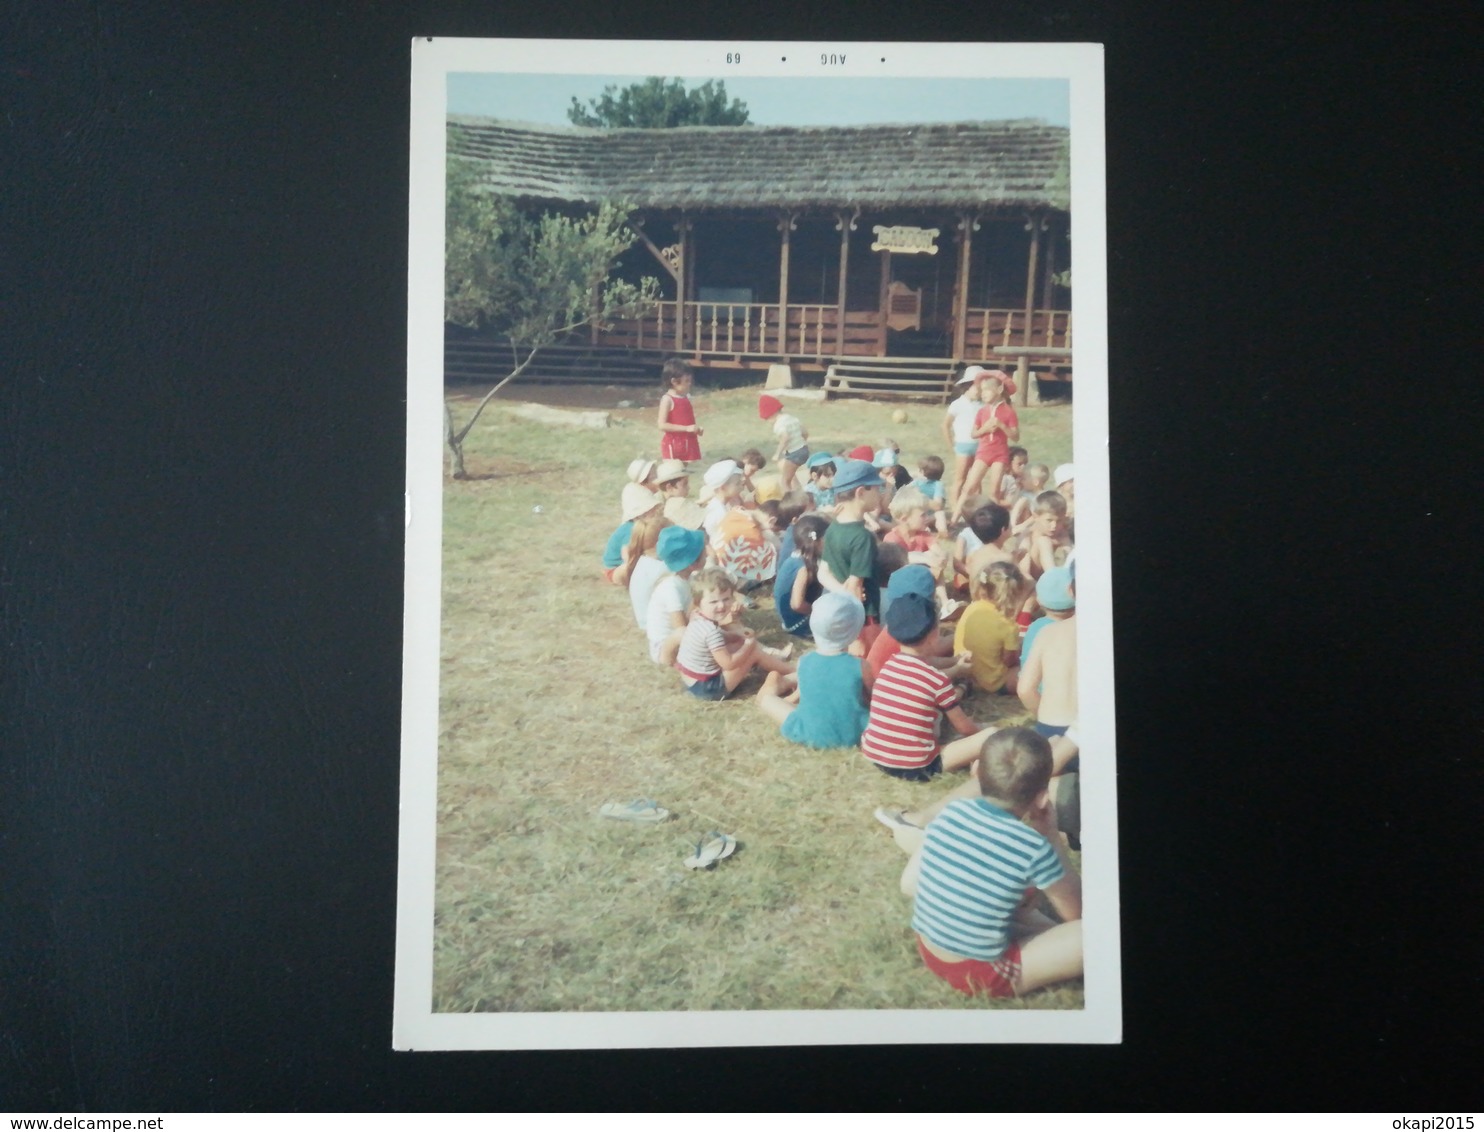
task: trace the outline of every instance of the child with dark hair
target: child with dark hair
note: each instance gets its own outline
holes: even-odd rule
[[[792,525],[794,551],[782,561],[775,580],[774,591],[775,603],[782,626],[787,632],[805,639],[810,637],[809,618],[813,605],[824,591],[818,579],[818,569],[825,533],[831,521],[825,516],[811,513],[800,516]]]
[[[990,565],[996,562],[1014,563],[1013,555],[1007,547],[1012,537],[1012,530],[1007,509],[996,503],[986,503],[969,516],[969,526],[980,543],[979,547],[965,559],[963,573],[970,579]]]
[[[806,463],[808,480],[803,487],[811,502],[813,510],[829,513],[834,513],[836,503],[833,483],[840,460],[831,454],[825,452],[812,455]]]
[[[915,898],[912,923],[921,956],[928,969],[963,993],[1007,998],[1083,974],[1081,882],[1057,832],[1055,812],[1047,793],[1054,759],[1047,740],[1024,728],[1013,728],[996,732],[982,741],[975,769],[979,797],[952,799],[926,828],[920,850],[914,854],[902,876],[902,890]],[[1043,893],[1062,922],[1056,923],[1028,907],[1027,892]]]
[[[704,431],[696,422],[694,408],[689,397],[693,384],[693,373],[689,364],[680,358],[673,357],[666,360],[662,369],[662,385],[664,392],[660,400],[657,423],[661,433],[661,458],[693,462],[702,459],[699,440]]]
[[[1009,464],[992,493],[995,501],[1008,509],[1012,507],[1018,498],[1021,490],[1020,477],[1028,463],[1028,451],[1019,445],[1008,448]]]

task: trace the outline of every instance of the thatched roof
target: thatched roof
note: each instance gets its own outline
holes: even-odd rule
[[[591,203],[618,199],[640,207],[680,207],[691,209],[954,207],[1066,207],[1064,154],[1069,131],[1037,120],[849,127],[685,127],[673,129],[613,129],[561,128],[453,115],[449,121],[449,152],[477,160],[484,167],[483,183],[500,194],[531,200]]]

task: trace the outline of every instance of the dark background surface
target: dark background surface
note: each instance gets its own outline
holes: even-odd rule
[[[0,709],[0,1106],[25,1110],[798,1106],[1454,1108],[1477,1102],[1479,717],[1475,674],[1478,355],[1463,349],[1477,323],[1471,123],[1461,8],[1311,10],[1298,6],[915,5],[909,13],[739,11],[703,22],[690,5],[549,4],[541,14],[485,4],[254,4],[227,12],[190,5],[31,3],[0,14],[3,390],[0,412]],[[398,766],[409,56],[412,35],[552,35],[601,37],[1076,40],[1106,43],[1116,621],[1126,1042],[1112,1048],[902,1048],[406,1055],[390,1048]]]

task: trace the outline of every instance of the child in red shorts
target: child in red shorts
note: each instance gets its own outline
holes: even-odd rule
[[[914,897],[913,930],[917,933],[919,953],[930,970],[962,992],[1008,998],[1082,974],[1081,884],[1058,832],[1048,790],[1053,760],[1048,741],[1027,728],[998,730],[985,741],[975,768],[980,796],[951,801],[928,826],[921,845],[902,875],[902,891]],[[1029,906],[1038,893],[1044,893],[1061,922],[1054,922]]]

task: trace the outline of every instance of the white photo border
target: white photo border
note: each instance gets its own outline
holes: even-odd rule
[[[412,47],[408,311],[407,472],[402,741],[393,1047],[406,1050],[546,1049],[1018,1042],[1120,1042],[1122,1018],[1117,847],[1107,396],[1108,379],[1103,50],[1095,44],[951,44],[485,40],[418,37]],[[443,259],[448,75],[463,72],[668,76],[701,79],[737,76],[805,78],[1056,78],[1069,82],[1071,207],[1076,239],[1077,385],[1073,408],[1073,452],[1077,470],[1078,520],[1079,725],[1083,757],[1102,773],[1082,777],[1085,1001],[1083,1010],[880,1010],[437,1014],[432,1011],[443,484]],[[821,55],[843,55],[847,62],[821,65]],[[740,50],[744,63],[728,65],[725,56]]]

